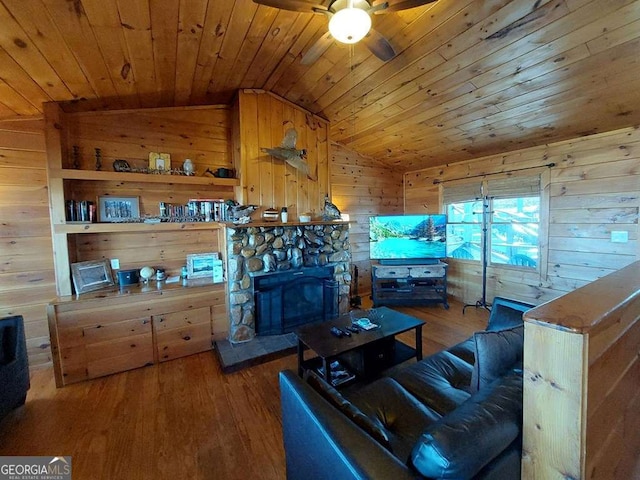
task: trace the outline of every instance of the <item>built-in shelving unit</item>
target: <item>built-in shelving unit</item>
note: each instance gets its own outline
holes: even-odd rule
[[[132,223],[124,222],[122,223],[73,223],[57,224],[53,226],[55,233],[61,234],[81,234],[104,233],[133,233],[137,232],[142,233],[166,231],[164,232],[175,231],[212,230],[223,228],[222,224],[215,222],[196,222],[180,223],[176,222],[150,223]]]
[[[230,186],[239,186],[239,180],[234,178],[201,177],[189,176],[152,174],[121,172],[95,171],[68,169],[53,169],[48,170],[50,180],[57,179],[68,180],[103,181],[130,182],[156,184],[161,184],[169,187],[175,184],[199,186],[211,186],[215,185]],[[172,222],[150,223],[125,222],[119,223],[100,223],[60,222],[54,221],[53,226],[54,234],[66,234],[134,232],[172,231],[189,230],[208,230],[221,228],[220,223],[206,222]]]
[[[119,137],[105,131],[104,138],[89,137],[90,149],[82,135],[82,120],[66,114],[54,102],[45,105],[48,186],[57,296],[47,305],[56,383],[60,386],[176,358],[211,349],[214,336],[228,330],[227,289],[225,283],[213,284],[213,278],[199,278],[173,283],[155,280],[143,285],[119,286],[73,296],[71,263],[106,259],[117,260],[122,269],[137,269],[147,265],[166,269],[169,276],[179,275],[190,253],[219,252],[224,260],[224,225],[216,222],[137,222],[87,223],[66,221],[67,201],[94,201],[101,197],[138,197],[141,217],[158,215],[160,203],[184,205],[192,198],[234,198],[234,190],[240,183],[238,179],[213,177],[107,171],[114,159],[124,155],[141,165],[147,152],[140,152],[139,146],[123,143]],[[91,170],[92,164],[86,161],[88,152],[94,150],[94,142],[108,158],[101,170]],[[184,155],[192,150],[189,142],[168,145]],[[76,163],[79,150],[84,152],[83,162]],[[69,151],[74,151],[75,158],[71,161]],[[208,158],[200,149],[200,158]],[[80,168],[69,168],[71,162]],[[216,168],[211,164],[205,164],[206,168]],[[201,159],[200,170],[205,170]]]
[[[219,178],[215,177],[171,175],[165,174],[150,174],[138,173],[82,170],[58,168],[54,168],[49,171],[50,178],[56,178],[72,180],[115,181],[122,181],[148,183],[159,183],[167,185],[175,184],[198,185],[211,185],[234,186],[239,185],[239,180],[234,178]]]
[[[219,233],[224,226],[216,222],[168,222],[150,223],[138,222],[106,223],[83,223],[66,221],[66,200],[96,200],[98,196],[107,195],[139,196],[141,213],[156,215],[159,202],[184,204],[190,198],[234,198],[234,188],[241,184],[237,178],[220,178],[212,176],[195,176],[107,171],[107,163],[103,164],[102,170],[91,170],[91,164],[84,162],[80,168],[70,168],[70,152],[78,140],[74,135],[77,128],[69,127],[70,117],[55,103],[46,104],[46,132],[51,221],[55,266],[57,293],[59,297],[72,295],[70,263],[97,258],[114,258],[106,255],[113,253],[124,255],[134,267],[140,268],[136,261],[152,265],[165,265],[169,256],[169,268],[178,269],[185,261],[180,256],[199,252],[196,248],[209,248],[213,251],[219,250]],[[211,237],[197,233],[211,231],[215,235]],[[139,256],[133,252],[142,248],[145,254]],[[203,240],[207,244],[211,238],[211,247],[203,247]],[[140,238],[134,239],[130,234],[140,234]],[[114,245],[111,249],[97,246]]]

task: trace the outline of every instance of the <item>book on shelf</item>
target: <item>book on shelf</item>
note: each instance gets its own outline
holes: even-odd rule
[[[223,199],[190,199],[187,205],[190,214],[195,215],[199,214],[205,218],[205,221],[223,222],[230,221],[230,215],[228,206]]]

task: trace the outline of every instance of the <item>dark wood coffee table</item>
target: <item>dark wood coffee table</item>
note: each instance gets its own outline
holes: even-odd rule
[[[342,329],[352,324],[352,315],[346,314],[329,321],[304,325],[294,331],[298,339],[298,372],[301,377],[305,369],[318,367],[320,360],[326,381],[331,382],[330,363],[338,359],[358,375],[366,377],[375,376],[385,369],[414,357],[419,361],[422,357],[422,329],[424,321],[385,307],[380,307],[365,311],[371,315],[364,315],[363,311],[353,311],[359,316],[368,316],[372,322],[381,325],[378,329],[354,333],[349,337],[336,338],[330,331],[331,327],[336,326]],[[395,339],[395,335],[415,329],[415,349]],[[305,361],[304,352],[307,348],[318,355],[314,358]]]

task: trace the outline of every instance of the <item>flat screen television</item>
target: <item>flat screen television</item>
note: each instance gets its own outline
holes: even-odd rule
[[[446,257],[446,224],[447,218],[445,214],[422,215],[382,215],[370,217],[369,224],[370,258],[375,260],[379,260],[381,264],[400,264],[433,263],[438,260]]]

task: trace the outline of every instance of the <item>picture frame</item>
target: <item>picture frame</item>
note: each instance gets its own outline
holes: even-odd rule
[[[115,283],[109,259],[102,259],[102,260],[78,262],[71,264],[71,270],[73,282],[76,294],[80,294],[104,288],[113,287]]]
[[[215,265],[220,263],[219,256],[215,251],[210,253],[196,254],[191,254],[187,255],[187,279],[210,277],[213,278],[213,276]]]
[[[171,168],[171,158],[169,153],[165,153],[149,152],[149,169],[156,171],[166,171],[168,172]]]
[[[98,218],[99,222],[104,222],[109,223],[129,221],[140,217],[139,197],[135,196],[127,196],[117,197],[116,196],[98,196]]]

